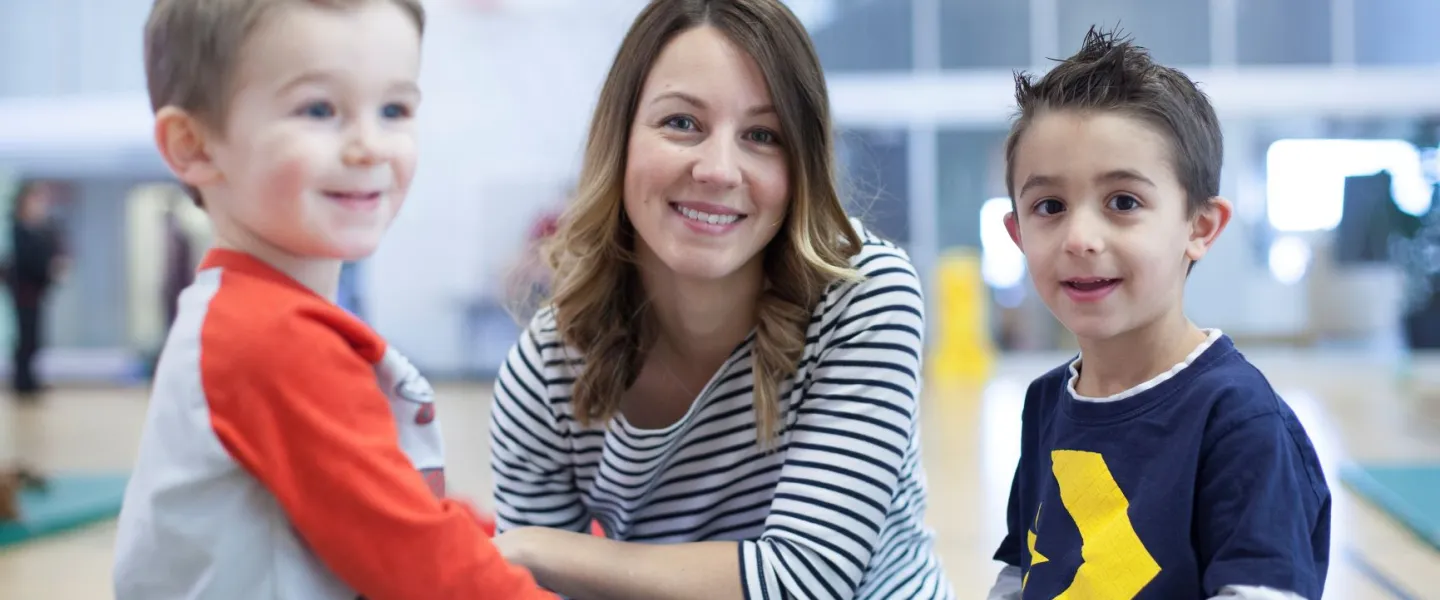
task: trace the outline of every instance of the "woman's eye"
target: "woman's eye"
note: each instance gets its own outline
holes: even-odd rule
[[[770,145],[778,143],[778,135],[771,131],[764,129],[757,129],[750,133],[751,140],[757,143],[768,145]]]
[[[666,119],[664,123],[666,126],[687,131],[695,128],[696,126],[694,119],[686,116],[676,116]]]

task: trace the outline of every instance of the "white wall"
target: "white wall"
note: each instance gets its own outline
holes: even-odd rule
[[[462,309],[465,302],[497,294],[507,265],[513,261],[537,212],[558,201],[576,174],[590,112],[616,49],[636,10],[634,0],[615,1],[607,8],[596,7],[562,16],[517,16],[493,20],[449,18],[440,11],[427,32],[422,83],[426,96],[421,112],[423,155],[411,197],[382,249],[367,263],[366,294],[369,317],[377,329],[419,364],[433,370],[446,371],[461,369]]]
[[[486,15],[464,7],[464,0],[430,0],[422,83],[426,97],[421,119],[422,159],[411,197],[383,248],[367,264],[367,312],[378,330],[425,368],[440,371],[460,370],[462,306],[478,297],[497,294],[507,265],[513,261],[535,213],[558,201],[576,174],[581,146],[595,97],[622,35],[644,2],[638,0],[509,2],[503,11]],[[126,139],[147,140],[149,123],[143,107],[142,29],[151,0],[0,0],[0,98],[38,99],[42,107],[61,97],[113,95],[128,118],[111,135]],[[142,158],[106,159],[84,171],[150,171],[157,165],[147,147]],[[46,164],[31,156],[31,165]]]
[[[0,96],[37,96],[119,92],[145,89],[142,53],[143,25],[152,0],[0,0]]]

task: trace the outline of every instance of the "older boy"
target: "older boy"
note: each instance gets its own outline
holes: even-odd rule
[[[1035,82],[1025,75],[1017,78],[1018,117],[1007,145],[1007,180],[1015,210],[1004,220],[1015,243],[1024,251],[1035,288],[1056,317],[1079,339],[1080,355],[1031,383],[1023,411],[1022,448],[1009,499],[1008,534],[994,556],[1005,564],[991,598],[1300,598],[1320,600],[1329,558],[1330,493],[1309,438],[1291,410],[1222,332],[1197,328],[1183,313],[1183,292],[1189,269],[1206,253],[1230,219],[1231,205],[1218,195],[1222,140],[1217,119],[1206,97],[1179,71],[1154,64],[1142,49],[1092,29],[1080,51]]]
[[[404,201],[417,159],[413,122],[424,15],[418,0],[156,0],[146,30],[146,65],[159,153],[212,219],[215,245],[185,292],[158,365],[146,428],[119,524],[114,582],[118,600],[306,598],[333,600],[544,598],[528,573],[503,561],[472,512],[444,496],[442,445],[428,382],[372,330],[334,304],[342,262],[371,254]]]

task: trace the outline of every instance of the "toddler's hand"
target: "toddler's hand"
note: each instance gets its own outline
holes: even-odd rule
[[[464,507],[471,515],[481,527],[483,532],[490,538],[494,538],[496,533],[496,522],[494,516],[489,512],[481,509],[474,503],[467,498],[455,496],[449,496],[446,498]]]

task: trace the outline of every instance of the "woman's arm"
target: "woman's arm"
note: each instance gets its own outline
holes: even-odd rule
[[[897,488],[915,424],[924,318],[918,279],[908,261],[898,252],[880,254],[864,267],[869,279],[849,291],[842,314],[827,319],[825,336],[832,340],[820,355],[794,424],[788,431],[786,457],[762,535],[756,540],[653,545],[584,539],[578,535],[520,529],[496,539],[503,553],[532,570],[543,585],[572,597],[661,599],[706,597],[726,599],[798,597],[852,599],[871,560]]]
[[[496,531],[501,532],[518,527],[541,526],[579,532],[587,530],[591,518],[575,482],[570,441],[559,425],[559,419],[551,407],[543,358],[533,332],[540,326],[531,325],[512,349],[496,380],[489,426],[492,477],[494,482],[493,498],[496,514]]]
[[[572,532],[540,527],[514,529],[497,537],[494,542],[508,561],[528,567],[543,586],[563,596],[591,600],[686,600],[700,597],[721,600],[743,600],[737,542],[700,542],[668,545],[622,542]]]

